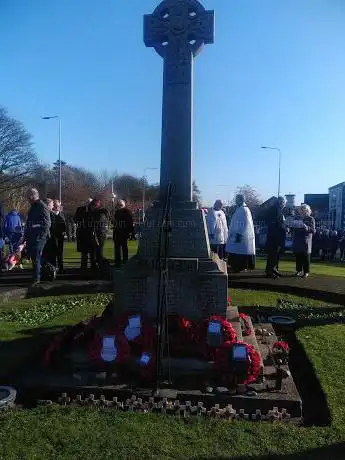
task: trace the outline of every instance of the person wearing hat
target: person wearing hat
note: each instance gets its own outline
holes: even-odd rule
[[[285,248],[286,231],[285,218],[283,211],[286,205],[286,199],[280,195],[278,198],[275,198],[274,202],[268,211],[268,215],[266,216],[267,230],[266,251],[267,255],[266,272],[266,277],[276,279],[282,276],[279,270],[280,255]]]
[[[113,237],[115,248],[115,266],[119,268],[128,261],[128,242],[129,236],[133,233],[134,229],[133,218],[132,212],[126,207],[125,201],[119,200],[116,206],[113,223],[114,227],[113,232]]]
[[[223,200],[216,200],[213,207],[208,211],[207,216],[207,223],[210,245],[212,252],[216,253],[220,258],[224,258],[224,245],[226,244],[228,237],[228,228],[225,214],[223,210],[224,204]]]

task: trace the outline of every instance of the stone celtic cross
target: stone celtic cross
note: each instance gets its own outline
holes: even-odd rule
[[[164,60],[162,126],[161,165],[160,187],[161,195],[160,199],[164,202],[167,185],[172,183],[172,203],[183,202],[190,202],[192,198],[193,122],[193,64],[194,58],[204,44],[214,43],[214,12],[205,10],[198,0],[165,0],[154,10],[153,14],[144,16],[144,42],[147,47],[153,47]]]

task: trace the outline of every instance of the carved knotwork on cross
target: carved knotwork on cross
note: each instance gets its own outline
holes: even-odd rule
[[[190,78],[188,71],[188,67],[193,56],[196,56],[204,44],[214,43],[214,12],[205,10],[198,0],[165,0],[154,10],[153,14],[144,16],[144,42],[147,47],[153,47],[159,55],[165,59],[165,63],[168,67],[168,71],[166,76],[168,79],[167,83],[188,83]]]

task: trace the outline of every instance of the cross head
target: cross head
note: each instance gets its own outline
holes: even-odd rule
[[[188,49],[194,57],[199,52],[204,44],[210,44],[214,42],[214,12],[205,10],[198,0],[164,0],[154,11],[152,14],[144,16],[144,42],[147,47],[153,47],[161,57],[166,58],[173,55],[177,58],[180,53],[183,55]]]

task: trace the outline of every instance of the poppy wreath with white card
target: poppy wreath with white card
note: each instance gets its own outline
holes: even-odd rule
[[[234,343],[237,339],[236,333],[231,323],[222,317],[220,316],[213,316],[208,319],[200,323],[197,327],[195,335],[199,350],[206,359],[210,360],[214,360],[215,353],[217,349],[227,342]]]
[[[260,362],[260,356],[259,354],[252,345],[241,342],[225,342],[222,346],[217,349],[214,354],[214,364],[221,380],[224,385],[229,385],[233,381],[234,371],[232,361],[232,354],[234,345],[242,345],[246,347],[246,353],[247,357],[246,362],[246,369],[242,381],[236,382],[247,385],[256,382],[256,381],[260,374],[261,369]]]
[[[89,356],[93,361],[99,365],[109,364],[118,365],[126,363],[130,357],[130,347],[126,338],[118,328],[107,330],[101,333],[97,333],[89,346]]]
[[[195,345],[195,338],[194,336],[196,327],[192,321],[178,315],[174,314],[168,316],[168,330],[170,342],[170,351],[172,356],[186,356],[186,354],[193,353],[193,349]]]
[[[135,366],[142,379],[143,380],[149,382],[154,378],[156,366],[156,330],[153,326],[150,320],[141,314],[135,315],[126,315],[118,319],[119,328],[127,340],[130,348],[131,356],[131,360],[135,360]]]

